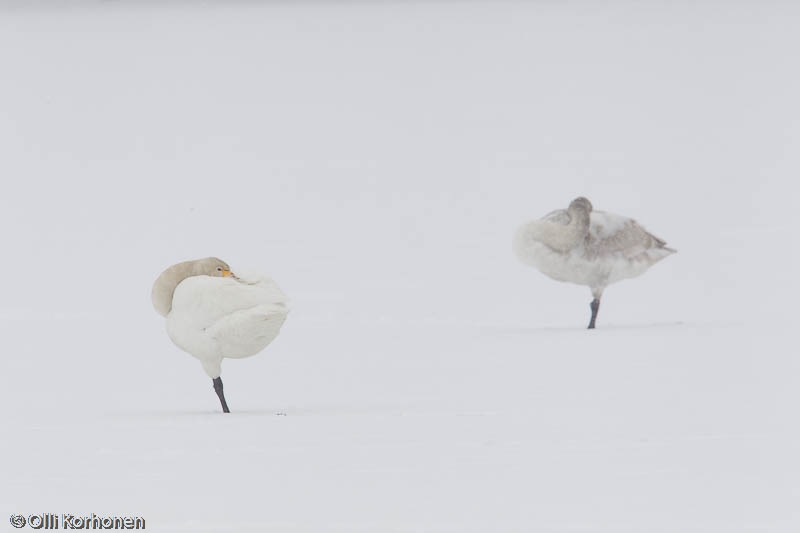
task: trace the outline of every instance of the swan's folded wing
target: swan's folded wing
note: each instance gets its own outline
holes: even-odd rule
[[[177,286],[173,298],[173,313],[192,321],[197,327],[208,328],[226,316],[261,305],[272,305],[288,310],[288,301],[284,294],[270,278],[264,278],[248,283],[229,278],[223,278],[204,276],[195,276],[186,279]]]
[[[288,314],[288,310],[284,305],[277,303],[260,304],[248,309],[240,310],[224,316],[207,328],[206,332],[216,345],[221,356],[234,358],[251,356],[262,350],[276,338]]]
[[[593,256],[604,256],[620,254],[627,258],[634,258],[653,249],[662,249],[671,253],[675,251],[667,248],[665,241],[649,233],[640,225],[635,220],[617,215],[597,211],[592,213],[592,217],[589,236],[587,243],[587,253]]]

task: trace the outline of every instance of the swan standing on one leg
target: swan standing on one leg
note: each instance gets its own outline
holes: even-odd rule
[[[155,281],[151,294],[153,305],[157,312],[166,318],[167,334],[176,345],[198,359],[209,376],[225,413],[230,413],[224,396],[221,375],[222,358],[242,358],[254,355],[262,350],[277,336],[288,313],[286,297],[273,281],[266,277],[240,278],[234,275],[226,263],[216,258],[210,257],[176,264],[166,269]]]
[[[610,213],[594,211],[588,199],[580,197],[572,201],[566,210],[553,211],[541,219],[527,223],[517,230],[513,245],[515,253],[523,263],[535,267],[554,280],[574,283],[590,287],[593,297],[590,307],[592,313],[588,329],[594,329],[603,291],[609,285],[623,279],[639,276],[655,263],[677,251],[666,246],[666,242],[650,234],[633,219]]]

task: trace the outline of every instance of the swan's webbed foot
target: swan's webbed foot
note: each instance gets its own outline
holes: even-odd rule
[[[214,389],[221,403],[222,408],[224,413],[230,413],[230,412],[225,399],[223,389],[223,384],[220,376],[212,380]]]
[[[594,298],[590,304],[591,311],[592,313],[589,325],[588,324],[588,329],[595,329],[595,324],[600,304],[600,300],[598,298]]]

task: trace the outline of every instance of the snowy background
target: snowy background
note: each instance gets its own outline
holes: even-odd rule
[[[800,163],[800,7],[787,2],[282,2],[42,2],[0,1],[0,234],[6,283],[0,292],[1,408],[0,527],[11,531],[6,515],[51,512],[143,515],[151,531],[428,532],[800,532],[800,363],[796,355],[798,186]],[[210,381],[195,360],[172,345],[149,301],[151,282],[168,264],[210,255],[270,274],[293,300],[293,310],[279,339],[257,358],[224,362],[223,375],[232,415],[222,416]],[[518,263],[510,250],[513,231],[522,222],[566,205],[577,195],[589,196],[596,208],[632,216],[679,251],[643,276],[607,289],[595,331],[588,332],[590,290],[555,282]]]

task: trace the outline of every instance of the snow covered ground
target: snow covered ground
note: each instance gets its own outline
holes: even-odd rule
[[[800,367],[793,328],[798,302],[797,179],[800,168],[800,8],[787,3],[549,2],[96,2],[74,3],[3,1],[0,8],[0,229],[6,284],[0,293],[3,384],[0,388],[0,523],[11,532],[5,516],[46,512],[144,516],[150,531],[429,532],[795,532],[800,530]],[[232,414],[224,417],[201,365],[172,345],[149,301],[150,284],[165,266],[208,254],[271,274],[293,300],[293,310],[278,340],[257,358],[224,362],[223,377]],[[633,216],[680,251],[641,277],[607,289],[595,331],[587,331],[590,294],[586,288],[557,283],[517,263],[511,251],[511,234],[521,222],[565,205],[576,195],[589,196],[596,208]]]

